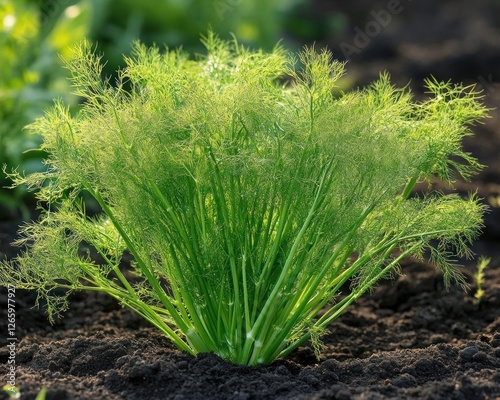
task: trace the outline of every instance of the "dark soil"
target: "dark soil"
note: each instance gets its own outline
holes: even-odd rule
[[[329,333],[323,338],[326,346],[318,362],[309,346],[302,347],[286,359],[265,367],[244,367],[231,365],[212,354],[202,354],[195,358],[178,351],[158,332],[138,317],[103,295],[76,292],[71,298],[71,307],[55,325],[50,325],[43,311],[34,307],[35,297],[33,293],[17,291],[16,296],[16,379],[24,400],[33,399],[42,386],[48,387],[47,399],[105,399],[109,400],[200,399],[500,399],[500,141],[499,110],[492,110],[490,120],[474,128],[475,136],[466,141],[465,146],[488,167],[471,182],[457,184],[459,193],[477,192],[491,208],[486,217],[484,233],[474,247],[477,254],[492,257],[491,265],[485,270],[484,297],[479,304],[475,298],[475,261],[464,261],[470,287],[467,293],[454,286],[448,292],[444,289],[441,277],[430,265],[409,260],[404,262],[403,275],[392,281],[384,281],[369,295],[363,297],[332,325]],[[422,79],[429,75],[469,83],[477,83],[484,91],[487,107],[500,107],[500,39],[500,4],[496,1],[419,1],[401,0],[402,10],[358,53],[353,53],[348,68],[355,85],[363,85],[376,78],[379,70],[388,70],[399,85],[412,80],[411,86],[420,97]],[[309,14],[316,18],[326,18],[331,12],[343,13],[345,26],[336,36],[319,39],[341,57],[340,43],[353,43],[356,25],[362,30],[374,17],[369,11],[387,9],[388,2],[356,1],[353,6],[340,1],[316,1]],[[0,373],[4,384],[8,361],[6,314],[6,290],[2,288],[0,294]],[[8,245],[14,238],[18,220],[0,222],[0,258],[12,258],[18,250]]]

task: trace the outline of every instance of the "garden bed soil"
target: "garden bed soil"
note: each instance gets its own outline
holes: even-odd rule
[[[485,296],[479,304],[474,297],[474,288],[467,292],[455,287],[446,292],[441,276],[429,265],[408,260],[403,265],[405,274],[393,281],[384,281],[369,295],[362,298],[335,322],[324,337],[325,347],[319,361],[309,346],[301,347],[288,358],[268,366],[252,367],[234,366],[209,353],[193,357],[175,349],[166,338],[133,313],[118,306],[112,299],[100,294],[77,293],[72,296],[70,310],[51,327],[44,313],[34,307],[34,294],[17,290],[16,297],[16,380],[23,394],[22,399],[33,399],[42,386],[48,387],[48,400],[83,399],[133,400],[178,399],[377,399],[391,398],[438,399],[500,399],[500,269],[495,268],[500,261],[498,250],[493,256],[492,266],[486,270]],[[9,354],[6,344],[7,328],[3,324],[0,350],[1,373],[4,377]],[[1,297],[2,320],[6,320],[6,295]],[[465,269],[471,284],[474,267]],[[480,249],[490,248],[482,241],[477,244]]]
[[[69,310],[54,325],[50,325],[43,310],[36,309],[34,293],[16,291],[16,381],[21,390],[23,400],[33,399],[42,386],[47,387],[47,400],[85,399],[130,400],[180,399],[387,399],[500,399],[500,202],[500,134],[499,111],[494,109],[485,124],[474,128],[476,136],[467,140],[464,146],[489,167],[469,183],[459,183],[457,191],[463,195],[476,190],[490,208],[482,235],[474,247],[475,253],[493,258],[485,273],[484,296],[480,303],[475,298],[476,286],[474,275],[477,261],[463,260],[470,288],[465,292],[454,286],[448,291],[444,288],[440,274],[430,265],[412,260],[403,262],[403,275],[381,282],[373,292],[364,296],[333,323],[323,339],[325,346],[318,361],[309,345],[303,346],[289,356],[268,366],[248,367],[231,365],[212,354],[203,354],[193,357],[179,351],[155,329],[105,295],[93,293],[76,293],[71,296]],[[484,0],[473,4],[465,1],[442,1],[439,7],[430,1],[412,2],[408,0],[403,11],[348,63],[356,78],[354,84],[363,84],[376,77],[375,71],[388,69],[397,82],[421,83],[421,76],[433,75],[483,85],[487,107],[500,107],[499,61],[500,27],[492,22],[499,19],[497,2]],[[352,35],[354,26],[364,27],[371,17],[370,11],[386,4],[360,1],[357,8],[340,2],[324,2],[316,4],[325,12],[335,7],[351,19],[345,32],[327,44],[333,49]],[[8,358],[6,290],[2,288],[0,294],[0,374],[5,382]],[[8,245],[14,239],[18,220],[0,221],[0,258],[12,258],[18,250]],[[1,392],[0,400],[8,396]]]

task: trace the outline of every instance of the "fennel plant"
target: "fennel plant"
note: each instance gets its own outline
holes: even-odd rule
[[[162,52],[137,43],[115,87],[101,78],[102,64],[88,44],[82,44],[68,64],[76,92],[87,100],[76,118],[59,102],[30,128],[44,137],[42,149],[48,153],[47,171],[26,176],[10,173],[16,184],[35,189],[44,210],[38,221],[23,227],[18,243],[27,249],[11,263],[1,264],[0,282],[26,289],[36,289],[48,308],[50,318],[67,307],[67,294],[76,290],[104,291],[162,331],[178,348],[193,354],[212,351],[231,362],[250,365],[270,363],[309,340],[319,349],[321,335],[344,310],[383,277],[390,276],[404,257],[427,257],[443,272],[445,281],[465,282],[453,259],[470,254],[469,245],[482,227],[483,207],[474,195],[467,199],[433,192],[417,198],[409,195],[418,182],[440,179],[452,185],[457,174],[467,179],[482,166],[461,148],[461,138],[472,133],[468,127],[487,113],[474,89],[428,79],[429,99],[415,103],[409,90],[393,88],[386,74],[368,88],[334,96],[336,82],[344,73],[344,64],[331,59],[329,51],[303,50],[297,58],[278,47],[269,54],[248,49],[210,34],[203,40],[208,53],[194,59],[179,51]],[[89,194],[101,207],[99,215],[88,216],[81,193]],[[133,260],[130,267],[123,267],[124,253]]]

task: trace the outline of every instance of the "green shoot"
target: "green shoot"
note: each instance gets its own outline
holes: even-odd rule
[[[482,166],[460,147],[463,136],[472,135],[468,126],[487,114],[473,89],[429,79],[426,83],[432,97],[421,103],[413,102],[410,91],[393,87],[387,74],[366,89],[334,96],[337,81],[344,73],[344,64],[331,59],[329,51],[304,50],[297,59],[279,47],[269,54],[222,41],[210,33],[203,41],[209,53],[194,60],[179,51],[162,52],[136,43],[127,68],[120,72],[116,88],[101,79],[102,64],[85,42],[76,49],[77,55],[68,63],[76,93],[87,99],[78,117],[72,117],[60,102],[30,127],[44,138],[42,149],[48,153],[47,171],[26,176],[11,174],[15,182],[36,190],[39,201],[46,206],[38,222],[23,227],[17,244],[26,246],[26,251],[11,263],[0,265],[0,283],[37,291],[52,318],[67,308],[67,294],[78,289],[108,293],[164,333],[178,348],[192,354],[212,351],[233,363],[251,365],[266,364],[285,356],[309,339],[320,352],[320,337],[331,323],[380,279],[391,275],[404,257],[427,257],[443,272],[446,283],[466,281],[454,261],[455,257],[470,256],[469,244],[479,235],[484,207],[474,195],[467,199],[430,192],[419,198],[409,196],[418,182],[440,179],[452,185],[457,176],[468,178]],[[81,194],[88,194],[100,205],[101,214],[88,216]],[[130,268],[122,264],[123,255],[133,259]]]
[[[485,277],[484,275],[484,271],[491,261],[491,258],[487,258],[483,256],[478,259],[476,274],[475,272],[474,276],[476,281],[476,290],[475,297],[477,301],[477,304],[479,304],[484,296],[485,292],[484,293],[483,285]]]
[[[19,389],[15,386],[14,386],[7,384],[3,386],[3,391],[6,392],[9,397],[9,399],[20,399],[21,397],[21,393]]]
[[[46,399],[46,395],[47,389],[46,387],[42,387],[42,388],[38,394],[37,395],[35,399],[36,400],[44,400]]]

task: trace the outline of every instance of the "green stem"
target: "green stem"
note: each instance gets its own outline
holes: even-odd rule
[[[253,340],[253,338],[263,343],[265,338],[267,329],[263,329],[264,318],[268,321],[264,325],[269,327],[269,323],[273,316],[274,315],[269,313],[270,306],[276,301],[276,297],[281,289],[282,289],[283,283],[288,273],[298,248],[316,212],[317,206],[320,201],[322,193],[322,189],[324,184],[326,175],[328,169],[327,167],[319,183],[315,197],[307,216],[301,228],[296,237],[285,262],[279,277],[262,309],[260,314],[253,326],[250,337],[246,340]]]
[[[411,250],[407,250],[395,259],[384,268],[375,276],[361,287],[358,288],[347,296],[333,308],[327,311],[315,324],[316,326],[324,328],[336,319],[353,303],[375,284],[380,279],[386,275],[390,271],[405,257],[409,254],[411,254]],[[310,330],[298,340],[280,352],[279,355],[272,355],[275,357],[285,357],[305,342],[310,339],[311,335]]]
[[[402,198],[402,199],[406,200],[408,198],[417,182],[418,178],[417,176],[411,178],[405,187],[401,196]]]
[[[287,311],[282,314],[286,317],[286,324],[280,328],[279,334],[275,337],[266,341],[266,346],[262,350],[263,354],[267,355],[276,351],[276,347],[281,346],[281,344],[287,337],[303,316],[303,312],[310,304],[311,299],[316,292],[328,270],[342,254],[345,261],[351,252],[345,249],[351,249],[350,243],[354,235],[363,222],[373,209],[373,207],[367,207],[352,227],[348,234],[326,262],[320,272],[316,274],[309,287],[309,289],[305,294],[297,292],[295,298],[290,300],[290,305]],[[346,280],[354,273],[349,269],[338,278],[344,276]],[[329,293],[330,297],[325,295],[326,298],[331,298],[333,294]],[[339,264],[338,269],[342,268],[342,264]]]
[[[241,312],[239,280],[239,276],[236,264],[236,257],[231,234],[231,227],[232,225],[229,216],[229,212],[226,201],[224,186],[221,179],[221,173],[215,156],[211,148],[209,148],[209,154],[212,161],[214,173],[214,196],[219,196],[215,200],[224,224],[223,232],[227,250],[228,250],[231,276],[233,289],[233,297],[232,301],[233,305],[233,310],[230,328],[230,334],[233,334],[233,342],[238,344],[241,333]],[[230,190],[230,194],[235,192]]]
[[[116,218],[114,214],[103,199],[98,191],[90,187],[86,187],[90,194],[94,197],[120,234],[128,248],[134,257],[144,275],[152,286],[155,292],[160,298],[162,302],[169,312],[179,328],[184,332],[188,332],[189,328],[185,321],[180,317],[177,311],[165,294],[163,289],[154,274],[149,269],[137,250],[133,242],[127,233],[123,228],[121,224]]]

